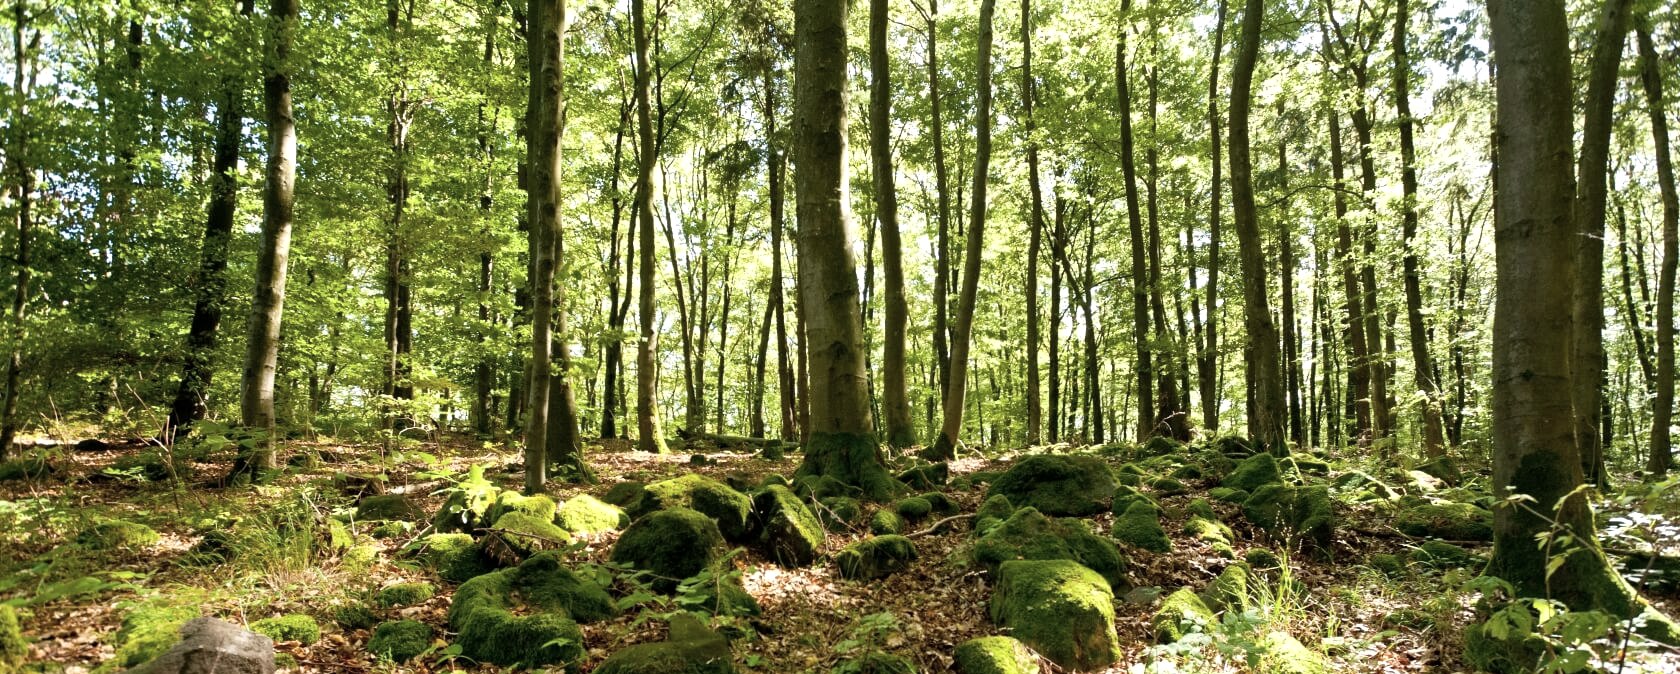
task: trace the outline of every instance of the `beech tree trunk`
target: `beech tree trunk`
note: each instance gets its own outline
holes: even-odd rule
[[[882,403],[887,443],[902,449],[915,444],[916,438],[908,400],[905,376],[905,336],[908,318],[908,305],[905,297],[901,239],[891,143],[891,84],[887,32],[890,10],[888,0],[870,0],[869,26],[871,83],[869,122],[876,217],[881,231],[885,284],[882,371]]]
[[[945,157],[942,98],[937,43],[938,21],[938,0],[928,0],[928,11],[925,17],[928,37],[926,69],[929,83],[930,131],[932,138],[937,199],[937,229],[933,291],[934,315],[933,340],[939,375],[938,388],[942,395],[948,390],[950,378],[950,360],[948,307],[951,266],[949,241],[951,220],[948,174]]]
[[[1229,138],[1234,220],[1238,234],[1240,258],[1244,277],[1245,323],[1251,359],[1247,365],[1255,387],[1254,412],[1248,423],[1250,435],[1274,454],[1288,454],[1284,427],[1286,413],[1279,373],[1278,332],[1270,310],[1265,257],[1254,197],[1249,142],[1249,116],[1251,83],[1258,55],[1264,7],[1263,0],[1246,0],[1238,50],[1233,66],[1229,120]]]
[[[551,414],[554,289],[558,219],[557,203],[560,154],[557,127],[561,100],[559,23],[563,20],[563,0],[534,0],[528,4],[527,57],[529,76],[528,87],[526,181],[531,258],[530,277],[532,305],[531,355],[527,366],[524,464],[524,490],[528,495],[545,491],[548,438]]]
[[[13,44],[14,54],[12,87],[13,95],[11,133],[6,162],[14,174],[16,205],[16,277],[9,329],[12,345],[6,367],[4,401],[0,411],[0,460],[6,460],[11,454],[17,430],[16,411],[21,379],[23,345],[27,334],[25,321],[32,273],[31,244],[34,225],[34,193],[36,185],[35,169],[31,161],[29,101],[39,74],[35,59],[39,49],[39,32],[33,39],[25,40],[26,30],[30,17],[24,2],[18,0],[14,6]]]
[[[1025,296],[1027,318],[1026,331],[1026,445],[1035,446],[1041,442],[1043,412],[1040,391],[1040,315],[1038,302],[1039,282],[1039,263],[1043,234],[1043,199],[1036,127],[1033,115],[1036,93],[1032,69],[1032,51],[1033,25],[1031,0],[1021,0],[1020,23],[1022,50],[1021,96],[1030,194],[1029,235]]]
[[[1674,310],[1677,261],[1680,261],[1680,202],[1673,165],[1659,59],[1648,26],[1641,25],[1638,30],[1641,75],[1652,129],[1662,206],[1662,251],[1655,311],[1657,356],[1650,451],[1646,468],[1650,477],[1659,479],[1672,469],[1673,455],[1671,432],[1675,394],[1675,345]]]
[[[660,421],[657,399],[658,368],[656,361],[657,337],[654,331],[655,301],[654,219],[652,209],[652,178],[658,151],[653,131],[650,95],[652,69],[649,60],[649,34],[646,17],[645,0],[632,0],[633,29],[636,54],[635,64],[636,110],[638,133],[638,174],[634,207],[638,225],[640,265],[638,315],[640,329],[637,356],[638,382],[637,388],[638,450],[664,454],[667,450]]]
[[[1209,434],[1218,432],[1221,401],[1218,384],[1219,357],[1218,340],[1220,314],[1218,289],[1223,212],[1221,207],[1223,166],[1221,156],[1220,114],[1218,102],[1219,68],[1222,57],[1227,8],[1227,0],[1220,0],[1217,9],[1212,58],[1208,82],[1207,122],[1209,126],[1211,165],[1208,257],[1207,261],[1206,310],[1205,325],[1201,318],[1202,312],[1193,310],[1192,315],[1200,340],[1197,361],[1198,392],[1202,408],[1203,425]]]
[[[1407,44],[1408,0],[1397,0],[1393,42],[1394,73],[1393,82],[1399,128],[1402,186],[1402,228],[1405,247],[1402,264],[1407,320],[1415,383],[1422,396],[1422,422],[1425,454],[1431,458],[1445,456],[1445,436],[1442,418],[1440,386],[1437,377],[1437,368],[1429,349],[1430,336],[1424,321],[1419,261],[1415,244],[1418,222],[1418,190],[1412,118],[1409,102],[1411,69]]]
[[[1133,345],[1135,350],[1133,367],[1134,383],[1138,398],[1135,437],[1140,444],[1154,433],[1153,375],[1150,333],[1148,251],[1143,228],[1135,162],[1129,77],[1126,68],[1127,33],[1129,29],[1123,20],[1117,31],[1115,54],[1115,69],[1118,115],[1120,123],[1120,159],[1126,195],[1126,210],[1130,242]],[[1122,0],[1121,16],[1129,15],[1131,8],[1130,0]],[[1120,437],[1120,429],[1116,428],[1116,435]]]
[[[387,138],[392,161],[387,187],[387,197],[391,210],[387,224],[385,284],[386,310],[384,328],[386,355],[384,393],[395,401],[413,400],[409,358],[412,348],[412,319],[410,269],[404,225],[410,189],[408,174],[409,149],[408,136],[414,112],[405,82],[398,82],[387,98],[386,105],[388,115]],[[401,41],[403,21],[400,1],[388,0],[386,29],[394,44]],[[394,429],[399,431],[410,426],[409,410],[393,408],[385,419]]]

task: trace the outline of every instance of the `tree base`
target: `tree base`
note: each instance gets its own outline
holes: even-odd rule
[[[880,458],[878,446],[872,434],[812,433],[806,446],[804,459],[795,476],[829,476],[861,489],[865,497],[873,501],[886,501],[905,491],[905,487],[887,472]]]

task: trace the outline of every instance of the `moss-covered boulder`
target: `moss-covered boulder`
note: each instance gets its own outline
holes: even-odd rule
[[[718,559],[723,552],[724,540],[714,520],[696,511],[685,508],[671,508],[652,513],[636,521],[620,536],[611,553],[612,561],[626,564],[651,575],[654,588],[661,592],[673,592],[680,580],[696,574]]]
[[[640,512],[642,499],[646,497],[646,484],[635,481],[627,481],[614,484],[600,497],[602,501],[619,507],[630,513]]]
[[[416,555],[423,565],[437,573],[442,579],[459,583],[493,570],[494,565],[484,554],[472,536],[462,533],[429,534],[419,541]]]
[[[1236,489],[1222,486],[1213,488],[1208,491],[1208,496],[1213,499],[1221,502],[1239,504],[1247,499],[1250,493],[1244,490]]]
[[[1160,509],[1147,502],[1134,502],[1124,513],[1117,517],[1113,525],[1113,537],[1133,547],[1154,552],[1166,552],[1171,550],[1172,545],[1160,521]]]
[[[664,641],[634,645],[612,654],[594,670],[595,674],[734,674],[732,656],[727,639],[710,630],[696,618],[687,614],[679,614],[671,619],[668,639]]]
[[[1007,497],[1000,495],[996,495],[987,498],[978,509],[975,521],[974,528],[976,535],[983,536],[1002,523],[1014,513],[1016,509]]]
[[[558,549],[570,543],[572,538],[569,532],[555,525],[551,519],[542,519],[522,511],[512,511],[498,517],[490,528],[491,532],[481,543],[486,546],[503,546],[516,553],[519,558],[527,558],[541,551]],[[486,547],[491,558],[502,558],[493,547]]]
[[[1244,560],[1252,569],[1268,570],[1279,569],[1282,565],[1282,561],[1277,554],[1268,548],[1260,547],[1255,547],[1249,549],[1244,555]]]
[[[1235,435],[1224,435],[1207,442],[1207,448],[1218,452],[1234,459],[1242,459],[1256,453],[1255,444],[1248,439]]]
[[[932,504],[925,498],[917,496],[900,499],[892,504],[892,508],[902,517],[909,521],[918,521],[927,517],[933,510]]]
[[[1235,552],[1231,542],[1235,539],[1234,533],[1229,526],[1219,521],[1206,518],[1199,515],[1193,515],[1187,522],[1183,530],[1187,534],[1207,544],[1217,553],[1226,558],[1235,558]]]
[[[1250,570],[1247,564],[1239,562],[1228,565],[1209,585],[1200,595],[1205,605],[1212,611],[1217,613],[1229,610],[1242,611],[1248,607]]]
[[[1376,553],[1367,558],[1366,565],[1392,579],[1399,579],[1405,577],[1407,572],[1406,562],[1398,555],[1385,553]]]
[[[1334,505],[1326,486],[1320,484],[1297,488],[1280,484],[1268,484],[1257,488],[1243,504],[1242,511],[1249,521],[1269,532],[1278,532],[1287,528],[1291,540],[1319,550],[1328,550],[1332,542],[1335,523]]]
[[[556,509],[554,520],[557,525],[574,534],[595,534],[622,529],[629,525],[629,518],[623,509],[586,494],[581,494],[567,500]]]
[[[156,531],[146,525],[119,519],[110,519],[97,522],[78,532],[74,539],[75,545],[88,550],[117,550],[136,552],[154,544],[161,538]]]
[[[819,501],[834,497],[857,497],[862,495],[861,490],[830,475],[807,475],[797,476],[793,488],[801,497]]]
[[[543,553],[516,567],[472,578],[457,589],[448,612],[449,625],[458,632],[463,655],[479,662],[503,665],[521,663],[531,666],[577,662],[584,655],[582,634],[576,623],[605,619],[617,613],[611,597],[600,586],[565,567],[555,553]]]
[[[179,631],[184,624],[199,615],[198,609],[193,606],[152,601],[135,606],[124,617],[112,641],[115,647],[114,655],[102,669],[120,670],[135,667],[152,660],[169,650],[179,639]]]
[[[1117,547],[1110,541],[1093,533],[1083,520],[1073,518],[1051,519],[1032,507],[1019,509],[1007,519],[976,541],[973,552],[975,562],[990,573],[995,574],[1003,564],[1013,560],[1070,560],[1079,563],[1097,572],[1110,587],[1123,587],[1127,585],[1125,578],[1126,564]]]
[[[433,632],[431,626],[416,620],[401,620],[381,623],[374,630],[367,644],[368,651],[382,658],[398,663],[406,662],[430,649]]]
[[[1185,447],[1181,442],[1169,437],[1157,435],[1150,438],[1137,448],[1136,455],[1141,458],[1169,456],[1175,456],[1184,453]]]
[[[1260,453],[1248,457],[1238,462],[1234,470],[1222,481],[1221,485],[1228,488],[1251,492],[1264,485],[1281,482],[1281,471],[1276,459],[1268,453]]]
[[[364,497],[357,505],[354,518],[359,521],[385,520],[416,521],[424,519],[424,511],[416,505],[405,494],[383,494]]]
[[[361,602],[353,602],[336,607],[333,612],[333,622],[345,631],[368,629],[372,628],[381,621],[371,608]]]
[[[1004,562],[999,568],[996,587],[992,596],[989,613],[994,624],[1012,631],[1012,635],[1064,669],[1079,672],[1099,670],[1117,661],[1120,654],[1114,625],[1113,596],[1110,586],[1099,574],[1076,562],[1067,560],[1022,560]]]
[[[1116,515],[1122,515],[1135,503],[1146,503],[1152,505],[1156,505],[1154,498],[1139,491],[1133,486],[1122,484],[1117,487],[1111,502],[1111,510]]]
[[[873,513],[869,525],[871,533],[878,535],[900,534],[906,532],[908,528],[908,524],[904,518],[889,508],[880,508]]]
[[[948,483],[950,475],[949,464],[945,462],[918,465],[898,474],[897,479],[913,489],[924,490],[933,489]]]
[[[1332,663],[1322,654],[1308,648],[1287,632],[1279,630],[1272,630],[1259,640],[1260,658],[1255,671],[1265,674],[1327,674],[1333,670]]]
[[[955,669],[960,674],[1040,674],[1039,659],[1025,644],[1015,638],[1004,636],[989,636],[969,640],[957,646],[953,654]]]
[[[854,580],[870,580],[882,578],[905,569],[917,558],[917,552],[911,540],[899,535],[885,535],[868,538],[849,545],[834,556],[841,577]]]
[[[1019,461],[989,486],[988,496],[1004,495],[1017,507],[1032,507],[1047,515],[1058,516],[1081,516],[1094,514],[1106,510],[1117,484],[1107,464],[1097,457],[1061,455],[1034,455]]]
[[[287,614],[280,616],[266,618],[250,623],[249,628],[252,632],[266,636],[276,642],[297,642],[306,646],[314,643],[320,639],[321,633],[320,627],[315,618],[306,614]]]
[[[646,486],[646,495],[635,509],[630,510],[632,517],[640,517],[657,509],[685,508],[702,514],[714,520],[720,533],[730,542],[741,543],[750,541],[753,532],[752,525],[753,502],[749,497],[717,480],[699,474],[688,474],[672,479],[653,483]]]
[[[1296,453],[1279,460],[1280,468],[1285,468],[1297,475],[1327,476],[1330,469],[1329,462],[1306,454]]]
[[[1435,569],[1460,568],[1477,569],[1486,563],[1485,559],[1457,545],[1443,541],[1432,540],[1425,542],[1412,552],[1410,556],[1414,563]]]
[[[1492,541],[1492,512],[1472,504],[1452,502],[1417,505],[1402,509],[1395,515],[1394,524],[1402,532],[1412,536],[1465,541]]]
[[[759,492],[753,499],[754,525],[761,531],[760,540],[768,555],[780,564],[794,566],[808,565],[818,557],[825,537],[825,532],[818,517],[788,487],[772,486]]]
[[[9,605],[0,604],[0,671],[9,671],[15,668],[20,668],[28,655],[28,644],[23,638],[20,625],[14,608]]]
[[[926,501],[932,506],[931,515],[946,516],[954,515],[960,512],[961,508],[956,502],[944,493],[935,491],[922,494],[918,497]]]
[[[842,529],[850,526],[861,519],[863,511],[862,503],[858,499],[842,496],[837,496],[822,500],[816,510],[820,521],[828,529]]]
[[[432,524],[435,533],[471,533],[481,527],[489,525],[494,519],[492,511],[502,490],[483,475],[484,466],[474,465],[469,470],[469,474],[452,488],[444,503],[433,517]]]
[[[1162,497],[1180,495],[1188,492],[1188,487],[1178,479],[1171,477],[1163,477],[1150,481],[1150,489],[1158,496]]]
[[[1416,467],[1417,470],[1436,478],[1449,485],[1458,485],[1462,479],[1462,474],[1454,460],[1446,456],[1442,456],[1427,460]]]
[[[374,601],[375,605],[381,608],[399,608],[413,606],[426,602],[436,595],[436,588],[431,583],[423,582],[405,582],[390,585],[379,589],[375,594]]]
[[[1206,632],[1216,624],[1214,613],[1193,589],[1186,587],[1178,590],[1167,597],[1153,615],[1151,621],[1156,641],[1160,643],[1173,643],[1183,638],[1186,634],[1194,632]]]
[[[510,489],[499,494],[491,510],[490,521],[496,521],[510,513],[521,513],[538,520],[554,521],[557,507],[554,501],[546,495],[540,494],[526,496]]]

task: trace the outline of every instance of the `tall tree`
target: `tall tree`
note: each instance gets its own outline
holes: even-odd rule
[[[412,277],[409,247],[404,229],[411,191],[409,165],[411,152],[409,139],[416,107],[410,95],[401,58],[406,52],[403,41],[406,26],[412,25],[414,3],[404,4],[398,0],[386,0],[386,27],[394,62],[390,72],[395,79],[385,101],[387,119],[387,142],[392,157],[386,191],[390,209],[386,225],[386,261],[384,273],[386,310],[384,324],[385,354],[384,393],[396,404],[413,399],[413,387],[410,375],[410,355],[412,351]],[[400,429],[410,424],[407,410],[394,407],[387,416],[387,422]]]
[[[983,252],[991,144],[991,107],[992,103],[991,62],[995,0],[981,0],[976,65],[975,151],[970,218],[967,227],[964,264],[958,307],[952,336],[950,374],[946,390],[941,434],[926,452],[926,459],[948,459],[954,457],[962,426],[974,319]]]
[[[800,474],[827,475],[861,488],[867,497],[881,501],[897,490],[881,462],[874,436],[863,353],[863,332],[848,210],[846,169],[847,93],[847,0],[795,0],[795,89],[793,126],[796,197],[802,304],[807,307],[806,336],[810,341],[812,416]]]
[[[928,78],[928,94],[937,204],[937,236],[935,241],[933,293],[934,313],[933,340],[939,375],[938,388],[942,395],[948,388],[950,359],[948,308],[951,267],[949,241],[951,221],[948,172],[945,153],[942,86],[938,53],[938,27],[939,13],[937,0],[929,0],[927,10],[924,15],[927,33],[926,61],[925,66]]]
[[[1138,400],[1135,432],[1139,442],[1155,434],[1153,394],[1153,374],[1151,349],[1148,256],[1142,220],[1134,151],[1135,147],[1132,120],[1130,84],[1126,66],[1127,34],[1130,28],[1125,24],[1131,10],[1131,0],[1123,0],[1121,7],[1122,20],[1117,32],[1115,51],[1115,72],[1118,114],[1120,125],[1120,158],[1126,194],[1126,212],[1130,237],[1133,345],[1136,353],[1133,369]]]
[[[25,321],[32,273],[31,241],[35,224],[33,211],[36,180],[32,159],[30,101],[40,73],[37,57],[41,46],[41,30],[29,35],[30,11],[23,0],[16,0],[14,6],[13,31],[12,114],[6,160],[15,182],[12,188],[16,202],[16,277],[8,336],[12,343],[6,370],[3,407],[0,411],[0,461],[9,457],[17,430],[16,414],[23,360],[22,353],[27,329]]]
[[[247,428],[262,434],[257,447],[239,457],[229,478],[257,474],[275,467],[273,447],[276,429],[274,391],[286,287],[287,268],[293,224],[293,201],[298,142],[292,110],[291,73],[292,40],[300,16],[298,0],[271,0],[267,53],[264,59],[264,102],[268,138],[261,241],[257,262],[253,308],[249,325],[242,381],[241,423]]]
[[[1044,226],[1044,203],[1041,182],[1037,130],[1034,114],[1036,87],[1032,69],[1032,47],[1034,28],[1031,0],[1021,0],[1020,23],[1022,51],[1021,100],[1030,196],[1028,224],[1029,234],[1025,293],[1026,325],[1026,444],[1032,446],[1040,443],[1043,413],[1040,392],[1040,314],[1038,302],[1039,284],[1039,268]]]
[[[1402,187],[1402,228],[1405,247],[1402,263],[1406,310],[1415,382],[1423,398],[1422,416],[1425,454],[1431,458],[1445,455],[1445,436],[1442,418],[1440,387],[1436,377],[1438,370],[1429,349],[1429,333],[1425,326],[1418,253],[1416,243],[1418,223],[1418,189],[1413,119],[1410,107],[1410,81],[1412,73],[1407,42],[1410,14],[1408,0],[1396,0],[1392,51],[1394,62],[1393,84],[1399,127]]]
[[[1675,344],[1674,311],[1677,261],[1680,257],[1680,201],[1673,164],[1660,63],[1649,27],[1642,24],[1636,32],[1640,53],[1640,70],[1654,142],[1657,172],[1662,206],[1662,251],[1655,311],[1657,352],[1650,452],[1646,469],[1652,476],[1661,477],[1672,468],[1673,452],[1671,433],[1675,395]]]
[[[631,8],[635,48],[635,91],[638,134],[638,172],[634,207],[638,225],[639,262],[640,266],[638,312],[640,333],[637,356],[638,382],[637,388],[638,448],[645,452],[663,453],[667,451],[659,416],[657,397],[658,366],[656,361],[657,337],[654,328],[656,307],[655,302],[654,221],[652,209],[653,170],[657,162],[658,150],[652,125],[651,84],[653,66],[650,61],[649,38],[645,0],[633,0]]]
[[[1246,0],[1237,52],[1233,65],[1229,119],[1230,164],[1234,221],[1238,236],[1240,260],[1244,278],[1244,310],[1250,360],[1247,365],[1255,387],[1254,414],[1249,420],[1249,434],[1273,453],[1284,454],[1288,452],[1284,430],[1286,412],[1280,373],[1278,332],[1270,309],[1265,255],[1254,197],[1249,135],[1249,114],[1252,79],[1258,57],[1264,6],[1263,0]]]
[[[1202,317],[1203,312],[1192,307],[1192,320],[1199,339],[1197,361],[1198,393],[1202,407],[1203,426],[1211,434],[1219,429],[1220,396],[1218,385],[1219,356],[1218,347],[1219,318],[1218,287],[1223,214],[1221,204],[1223,187],[1221,177],[1222,172],[1220,120],[1218,101],[1219,70],[1223,49],[1228,0],[1219,0],[1215,23],[1208,83],[1207,111],[1211,164],[1209,223],[1205,323]]]
[[[916,442],[905,380],[905,339],[908,311],[904,290],[904,276],[891,143],[891,81],[887,30],[891,12],[888,0],[870,0],[869,34],[870,46],[870,100],[869,123],[876,218],[880,225],[885,279],[883,353],[882,360],[882,403],[887,443],[897,447],[908,447]]]

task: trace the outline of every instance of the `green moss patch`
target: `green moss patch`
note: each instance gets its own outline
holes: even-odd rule
[[[1016,509],[1006,496],[996,495],[987,498],[978,510],[975,522],[974,529],[976,534],[982,536],[989,532],[996,526],[1001,524],[1011,516]]]
[[[1307,648],[1288,632],[1273,630],[1265,635],[1259,642],[1261,654],[1257,671],[1265,672],[1269,674],[1327,674],[1334,670],[1328,659],[1322,654]]]
[[[388,660],[399,663],[406,662],[422,654],[430,648],[433,632],[430,626],[422,622],[414,620],[402,620],[382,623],[375,628],[367,644],[368,651]]]
[[[424,518],[424,512],[411,502],[405,494],[383,494],[364,497],[358,504],[354,518],[359,521],[387,520],[416,521]]]
[[[1072,518],[1052,519],[1031,507],[1020,509],[977,541],[973,553],[976,563],[994,575],[1004,563],[1014,560],[1071,560],[1094,570],[1110,587],[1125,586],[1126,562],[1113,543],[1091,532],[1084,521]]]
[[[880,508],[872,515],[869,526],[871,533],[878,535],[900,534],[907,531],[908,524],[903,517],[893,510],[886,508]]]
[[[492,533],[484,539],[484,545],[502,544],[522,558],[527,558],[541,551],[558,549],[568,544],[572,539],[570,533],[554,524],[551,519],[542,519],[522,511],[512,511],[498,517],[492,527]],[[492,553],[491,557],[500,557]]]
[[[393,584],[382,588],[375,594],[375,604],[382,608],[399,608],[417,605],[429,600],[436,595],[436,589],[431,583],[421,582],[409,582]]]
[[[114,636],[115,654],[101,669],[119,670],[134,667],[151,660],[164,653],[179,640],[179,630],[186,622],[199,616],[197,607],[167,603],[154,600],[134,606],[123,619],[120,627]]]
[[[697,619],[685,613],[672,617],[668,640],[631,646],[611,655],[594,670],[595,674],[733,674],[732,654],[725,638],[707,628]]]
[[[917,557],[916,548],[910,539],[897,535],[886,535],[868,538],[849,545],[834,556],[841,577],[854,580],[871,580],[881,578],[906,569]]]
[[[554,519],[557,525],[574,534],[595,534],[622,529],[629,525],[629,518],[623,509],[586,494],[582,494],[567,500],[557,508]]]
[[[28,654],[28,644],[23,638],[20,625],[14,608],[9,605],[0,604],[0,671],[6,671],[15,668],[21,667]]]
[[[418,556],[424,566],[431,569],[444,579],[453,582],[462,582],[492,570],[493,565],[470,535],[461,533],[430,534],[419,541]]]
[[[1097,513],[1106,509],[1117,484],[1107,464],[1097,457],[1060,455],[1034,455],[1019,461],[989,486],[988,496],[1004,495],[1017,507],[1033,507],[1045,514],[1055,516],[1083,516]]]
[[[1134,547],[1155,552],[1166,552],[1171,550],[1172,545],[1160,521],[1160,510],[1151,504],[1146,502],[1135,502],[1121,515],[1115,521],[1113,527],[1113,536],[1122,542]]]
[[[638,517],[658,509],[685,508],[703,514],[716,522],[718,530],[726,540],[739,543],[748,541],[753,533],[751,528],[752,500],[740,492],[719,481],[698,474],[690,474],[648,485],[646,496],[631,514]]]
[[[1012,635],[1064,669],[1079,671],[1097,670],[1116,662],[1120,655],[1114,626],[1113,595],[1109,584],[1097,573],[1076,562],[1065,560],[1004,561],[997,574],[998,581],[990,603],[990,617],[998,626],[1011,630]]]
[[[949,464],[944,462],[918,465],[899,474],[897,479],[913,489],[926,490],[947,484],[950,476]]]
[[[458,632],[463,655],[477,661],[502,665],[522,664],[530,666],[576,662],[584,655],[582,634],[575,621],[589,622],[613,616],[616,611],[611,597],[601,587],[566,568],[554,553],[543,553],[514,568],[479,576],[464,583],[455,593],[448,614],[450,626]]]
[[[825,537],[825,532],[815,514],[788,487],[772,486],[760,491],[753,500],[755,523],[762,533],[760,539],[770,557],[782,565],[807,566],[817,558]]]
[[[1486,563],[1486,559],[1469,551],[1462,547],[1442,541],[1427,541],[1411,553],[1413,563],[1437,569],[1456,568],[1467,568],[1476,569]]]
[[[1492,541],[1492,513],[1473,504],[1450,502],[1417,505],[1400,510],[1395,516],[1394,525],[1402,532],[1412,536],[1467,541]]]
[[[1186,587],[1176,591],[1165,599],[1152,617],[1151,622],[1157,643],[1172,643],[1181,639],[1187,634],[1194,632],[1206,632],[1216,623],[1214,614],[1195,591]]]
[[[314,617],[304,614],[289,614],[263,619],[250,623],[249,630],[267,636],[277,642],[295,641],[306,646],[314,643],[321,638],[320,626]]]
[[[957,646],[953,654],[955,667],[960,674],[1041,674],[1038,658],[1027,646],[1015,638],[1004,636],[992,636],[972,639]]]
[[[833,529],[838,529],[850,526],[861,518],[863,510],[861,502],[853,497],[837,496],[824,499],[817,510],[819,519],[826,528]]]
[[[1281,471],[1275,458],[1269,454],[1259,453],[1239,461],[1235,468],[1222,482],[1221,486],[1244,491],[1253,492],[1263,485],[1279,483],[1281,479]]]
[[[158,533],[147,525],[118,519],[111,519],[98,522],[80,531],[74,539],[76,545],[88,550],[124,550],[132,552],[155,544],[160,538]]]
[[[696,511],[684,508],[672,508],[652,513],[636,521],[622,534],[611,553],[611,560],[629,565],[652,576],[652,585],[660,592],[672,592],[681,580],[698,573],[720,557],[723,551],[724,540],[715,522],[710,518]]]

